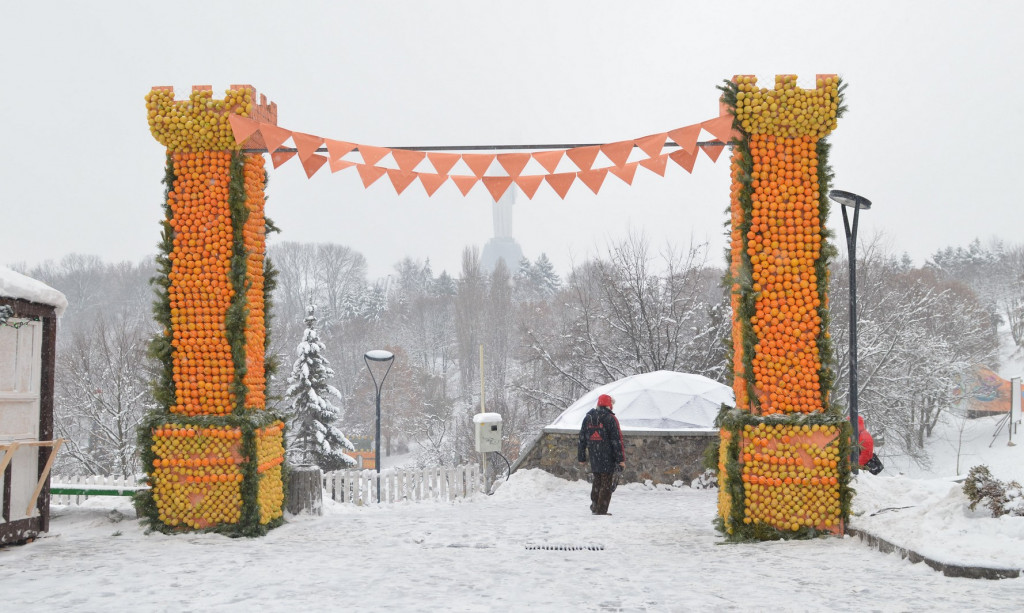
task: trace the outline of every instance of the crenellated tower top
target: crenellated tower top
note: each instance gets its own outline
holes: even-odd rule
[[[230,85],[223,100],[215,100],[210,85],[194,86],[187,100],[174,100],[174,87],[164,86],[153,87],[145,97],[151,134],[170,151],[237,150],[242,146],[235,141],[228,118],[231,113],[273,125],[277,124],[277,105],[261,94],[258,99],[255,88],[250,85]],[[257,134],[246,146],[262,146],[261,137]]]
[[[835,75],[818,74],[815,89],[804,89],[797,87],[797,75],[776,75],[774,89],[757,87],[757,77],[750,75],[737,75],[733,79],[737,86],[735,113],[743,128],[749,134],[761,134],[787,138],[810,137],[813,141],[825,137],[836,127],[839,104],[839,78]]]

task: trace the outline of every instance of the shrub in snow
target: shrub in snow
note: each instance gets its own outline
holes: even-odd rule
[[[993,477],[987,466],[981,465],[970,468],[962,489],[972,503],[968,506],[973,511],[978,504],[982,504],[990,509],[994,517],[999,517],[1005,515],[1024,516],[1024,491],[1019,483],[1012,481],[1007,484]]]
[[[718,489],[718,476],[717,471],[710,469],[706,469],[702,474],[692,481],[691,486],[694,489]]]

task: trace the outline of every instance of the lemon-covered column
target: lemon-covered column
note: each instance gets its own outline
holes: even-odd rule
[[[736,406],[721,413],[719,521],[723,532],[735,539],[769,539],[842,532],[849,513],[849,431],[841,413],[828,402],[833,379],[827,305],[828,263],[835,252],[824,225],[828,215],[828,145],[825,139],[843,111],[838,77],[818,74],[815,89],[799,89],[794,75],[778,76],[773,89],[759,87],[755,77],[737,76],[723,87],[723,101],[734,109],[734,127],[742,136],[734,142],[732,160],[730,276],[733,317],[732,367]]]
[[[276,124],[276,106],[258,101],[252,86],[231,86],[223,100],[214,100],[210,87],[195,87],[187,100],[175,101],[173,88],[155,88],[145,97],[151,134],[167,149],[163,230],[158,261],[156,317],[162,329],[151,345],[151,352],[163,366],[154,390],[158,406],[146,419],[140,431],[140,446],[151,489],[137,497],[137,508],[154,529],[165,530],[211,529],[238,535],[258,535],[280,522],[282,515],[283,423],[265,410],[267,332],[265,326],[273,276],[265,259],[264,187],[266,182],[263,155],[243,153],[233,137],[228,117],[232,113]]]

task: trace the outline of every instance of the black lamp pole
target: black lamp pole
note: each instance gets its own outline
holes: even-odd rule
[[[851,460],[852,472],[858,473],[859,445],[857,367],[857,326],[856,293],[856,241],[859,216],[859,210],[871,208],[871,201],[861,196],[841,190],[831,190],[828,197],[842,205],[842,212],[847,243],[850,276],[849,285],[849,329],[849,417],[852,429]],[[847,212],[847,207],[854,208],[852,227]]]
[[[376,425],[375,448],[375,468],[377,475],[377,503],[380,503],[380,477],[381,463],[380,459],[381,419],[381,390],[383,383],[393,364],[395,356],[391,352],[384,350],[372,350],[364,353],[364,359],[375,385],[376,393]],[[379,383],[376,378],[373,364],[378,364],[381,369],[387,364]]]

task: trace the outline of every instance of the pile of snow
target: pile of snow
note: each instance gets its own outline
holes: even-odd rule
[[[599,387],[585,394],[557,417],[548,427],[554,429],[568,429],[578,431],[588,411],[595,407],[598,397],[603,394],[611,395],[615,400],[614,411],[623,430],[701,430],[714,429],[714,421],[723,403],[733,407],[734,399],[732,388],[700,375],[668,371],[657,371],[630,376]]]
[[[14,271],[4,266],[0,266],[0,296],[10,298],[23,300],[55,307],[57,317],[61,316],[69,304],[64,294],[43,283]]]

